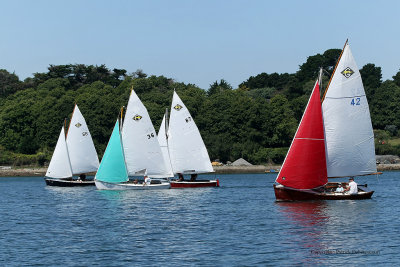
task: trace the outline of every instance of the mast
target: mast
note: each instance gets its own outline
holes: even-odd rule
[[[323,102],[325,98],[327,92],[330,84],[335,73],[338,65],[340,61],[343,54],[345,48],[348,42],[348,39],[346,39],[346,41],[339,57],[337,61],[333,72],[328,83],[327,88],[326,88],[323,96],[322,101]]]
[[[117,123],[119,119],[120,120],[119,127],[119,137],[121,145],[122,151],[122,155],[125,167],[126,173],[128,173],[127,167],[127,163],[126,161],[124,148],[122,135],[123,121],[122,119],[123,115],[122,116],[124,107],[123,105],[120,110],[120,114],[117,119]],[[129,179],[129,173],[128,175],[128,181]]]
[[[322,81],[323,69],[324,68],[320,67],[319,75],[318,82],[320,89],[322,86]]]
[[[172,164],[171,157],[169,149],[168,138],[169,138],[168,133],[169,126],[168,113],[168,108],[166,108],[165,119],[165,132],[167,148],[168,158],[169,162],[165,164],[169,164],[171,166],[172,174],[173,176],[174,174],[173,166]]]
[[[167,141],[168,143],[168,127],[169,129],[168,125],[169,123],[168,116],[168,108],[166,108],[165,117],[165,132]]]
[[[67,138],[71,124],[72,120],[75,110],[76,106],[77,106],[76,103],[75,103],[72,115],[71,114],[71,118],[69,124],[69,125],[66,132],[66,138]],[[66,129],[66,117],[65,119],[65,122],[64,123]]]
[[[64,135],[65,141],[65,145],[67,154],[68,164],[71,171],[71,177],[73,177],[73,171],[71,162],[69,154],[68,146],[66,140],[67,134]],[[65,126],[66,124],[66,119],[65,117],[64,124]],[[70,122],[70,124],[72,120],[71,118]]]

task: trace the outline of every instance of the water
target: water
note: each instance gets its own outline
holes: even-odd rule
[[[161,190],[157,191],[98,191],[95,187],[77,188],[46,187],[42,178],[0,178],[0,266],[148,266],[253,266],[302,264],[307,265],[368,265],[376,264],[400,266],[399,250],[400,241],[399,204],[400,172],[386,172],[378,178],[371,176],[356,179],[358,183],[368,183],[376,192],[371,200],[351,201],[329,201],[286,203],[276,203],[272,186],[276,174],[218,175],[222,186],[218,188]]]

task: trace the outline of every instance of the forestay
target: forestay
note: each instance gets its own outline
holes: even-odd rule
[[[77,105],[75,105],[74,111],[71,120],[66,140],[69,154],[71,162],[72,170],[73,174],[78,174],[92,172],[97,171],[99,166],[99,162],[98,158],[93,141],[85,120]]]
[[[129,176],[139,175],[143,175],[143,170],[146,170],[149,177],[160,178],[167,177],[168,173],[154,127],[147,110],[134,91],[132,90],[129,100],[122,130],[122,139],[125,157],[125,159]]]
[[[158,140],[162,153],[167,170],[168,174],[168,177],[172,177],[174,176],[173,173],[170,158],[168,149],[167,132],[166,134],[167,129],[166,120],[166,114],[164,114],[162,122],[157,136]]]
[[[346,44],[326,94],[322,105],[326,143],[326,147],[327,167],[328,177],[336,177],[353,176],[369,174],[376,172],[376,164],[374,142],[374,137],[367,100],[359,71],[348,44]]]
[[[101,162],[98,170],[96,174],[95,179],[100,181],[114,183],[119,183],[128,181],[128,174],[126,168],[123,152],[120,133],[119,128],[119,122],[117,121],[114,128]]]
[[[46,174],[47,177],[54,178],[67,178],[72,177],[72,171],[69,158],[65,137],[64,127],[62,127],[57,143],[55,148],[49,165]]]
[[[213,170],[208,153],[198,129],[188,110],[179,97],[175,91],[173,97],[170,116],[168,145],[169,149],[173,173],[202,173],[213,172]]]

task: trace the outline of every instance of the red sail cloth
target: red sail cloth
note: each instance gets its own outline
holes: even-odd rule
[[[276,181],[285,186],[297,189],[312,189],[327,184],[327,172],[325,152],[325,146],[323,122],[319,89],[318,83],[316,83],[301,121],[289,151]]]

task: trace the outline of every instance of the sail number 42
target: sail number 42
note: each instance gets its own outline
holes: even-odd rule
[[[360,105],[360,98],[354,98],[352,99],[350,104],[353,106],[356,105]]]

